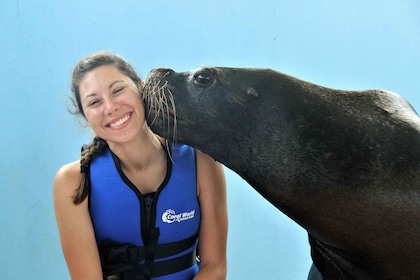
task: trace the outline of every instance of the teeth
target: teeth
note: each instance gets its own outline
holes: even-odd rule
[[[110,124],[110,127],[114,128],[119,126],[126,122],[129,119],[130,115],[126,115],[126,116],[119,120],[115,122]]]

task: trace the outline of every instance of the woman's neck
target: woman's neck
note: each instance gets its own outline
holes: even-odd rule
[[[150,129],[133,140],[127,143],[118,144],[114,143],[109,143],[109,147],[112,152],[118,157],[121,163],[122,168],[127,171],[136,170],[142,170],[147,168],[153,163],[160,158],[161,160],[164,153],[162,147],[162,143],[160,137],[155,135]]]

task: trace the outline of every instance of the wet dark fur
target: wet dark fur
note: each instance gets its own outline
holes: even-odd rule
[[[326,88],[268,69],[201,68],[194,71],[178,73],[168,69],[156,69],[149,74],[146,83],[146,102],[156,101],[148,113],[148,120],[153,130],[164,137],[172,138],[174,134],[174,118],[172,94],[176,110],[176,129],[175,140],[195,147],[210,155],[238,174],[275,206],[307,230],[309,234],[313,259],[325,279],[420,279],[420,119],[410,105],[400,96],[383,90],[345,91]]]

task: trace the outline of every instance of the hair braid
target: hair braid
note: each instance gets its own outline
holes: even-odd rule
[[[80,159],[81,181],[79,187],[73,200],[74,204],[80,204],[86,198],[90,191],[90,164],[93,159],[96,155],[104,150],[108,146],[106,141],[96,136],[91,143],[82,147],[81,157]]]

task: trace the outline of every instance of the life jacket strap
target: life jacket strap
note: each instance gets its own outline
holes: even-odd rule
[[[185,262],[185,269],[195,264],[195,252],[193,251],[193,257],[187,257],[188,254],[182,257],[160,262],[147,262],[148,246],[138,246],[128,243],[119,243],[111,240],[107,240],[98,245],[99,253],[101,257],[103,271],[104,275],[111,275],[135,269],[138,277],[140,267],[143,271],[143,266],[138,264],[142,262],[146,262],[148,267],[146,270],[151,277],[155,277],[155,271],[164,271],[166,270],[160,267],[156,268],[155,266],[160,263],[164,263],[172,272],[173,266],[169,264],[172,262],[176,263],[175,267]],[[196,244],[197,234],[188,238],[179,241],[163,244],[156,244],[154,247],[153,252],[154,259],[169,257],[183,252]],[[194,263],[191,264],[192,259]]]
[[[145,266],[145,264],[137,265],[132,269],[127,271],[123,271],[119,273],[112,275],[107,276],[103,279],[110,280],[110,279],[127,280],[149,280],[150,278],[157,277],[174,273],[181,271],[188,268],[192,266],[196,263],[195,254],[195,250],[185,255],[172,259],[153,263],[148,265],[150,270],[150,276],[144,276],[143,273]]]

